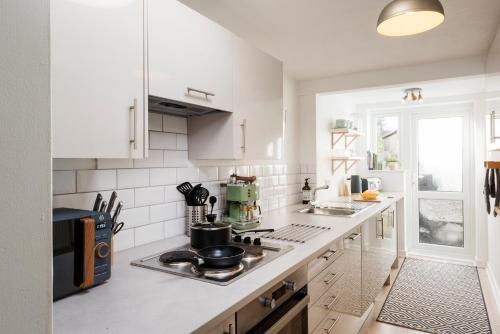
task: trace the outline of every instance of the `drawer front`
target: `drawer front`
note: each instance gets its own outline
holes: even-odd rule
[[[338,243],[342,242],[335,242],[331,244],[328,250],[314,260],[309,263],[308,268],[308,280],[310,281],[319,274],[331,264],[342,254],[342,250]]]
[[[339,277],[330,287],[316,302],[312,303],[309,309],[309,327],[311,331],[315,329],[325,318],[329,313],[333,312],[335,306],[341,298],[342,290],[343,282],[342,284],[343,279]]]
[[[336,259],[333,263],[332,263],[312,280],[308,285],[309,293],[311,300],[311,304],[313,304],[333,285],[342,277],[345,271],[344,268],[345,263],[343,254],[341,253]]]
[[[330,312],[329,312],[327,316],[321,323],[313,332],[312,330],[312,334],[331,334],[335,333],[336,327],[340,320],[341,314],[337,312],[332,311]]]

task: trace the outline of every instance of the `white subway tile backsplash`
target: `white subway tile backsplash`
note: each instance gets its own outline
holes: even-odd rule
[[[173,185],[171,186],[166,186],[165,189],[165,202],[169,202],[184,201],[185,199],[183,195],[175,188],[177,187]]]
[[[199,181],[202,182],[213,181],[217,181],[218,179],[218,168],[216,167],[200,167],[199,170]]]
[[[160,186],[156,187],[136,188],[135,191],[135,206],[137,207],[150,205],[157,204],[164,202],[164,187]]]
[[[249,176],[249,166],[237,166],[236,169],[236,174],[240,176]]]
[[[283,166],[278,164],[279,165],[274,165],[273,174],[275,175],[279,175],[283,174]]]
[[[168,133],[160,132],[150,131],[149,141],[150,147],[150,149],[171,149],[175,150],[177,146],[176,134],[172,133]]]
[[[236,170],[235,167],[231,166],[223,166],[219,167],[219,180],[223,181],[227,181],[230,175],[234,174]]]
[[[166,132],[179,133],[183,134],[187,134],[187,118],[179,117],[168,115],[164,115],[163,118],[163,131]]]
[[[179,201],[181,202],[176,202],[177,212],[177,218],[180,218],[185,217],[186,213],[186,203],[183,201]]]
[[[120,232],[113,237],[113,248],[114,252],[116,252],[130,248],[134,247],[134,229],[123,230],[123,228]]]
[[[188,158],[188,151],[177,151],[168,150],[164,151],[164,167],[187,167],[189,163]]]
[[[161,132],[163,127],[162,122],[163,115],[158,113],[149,113],[148,116],[148,122],[149,130],[155,131],[159,131]]]
[[[150,221],[153,223],[158,222],[175,219],[177,216],[177,207],[176,203],[172,202],[173,203],[167,203],[158,205],[154,205],[150,207]]]
[[[119,169],[117,171],[118,189],[128,188],[132,188],[149,186],[149,169]]]
[[[97,159],[97,169],[108,169],[127,168],[133,168],[133,160],[131,159]]]
[[[152,224],[145,226],[139,227],[135,229],[135,246],[137,246],[155,241],[160,240],[164,238],[164,224],[160,222],[161,223]]]
[[[86,210],[91,210],[93,206],[95,199],[97,195],[97,192],[89,192],[87,193],[79,193],[73,194],[57,195],[53,197],[53,207],[56,208],[62,207],[79,209]],[[129,208],[134,207],[134,189],[126,189],[124,190],[117,190],[118,201],[124,201],[124,208]],[[112,191],[101,191],[104,200],[108,201]]]
[[[116,170],[77,170],[77,192],[86,192],[116,189]]]
[[[177,150],[188,150],[188,136],[183,134],[177,134]]]
[[[279,175],[279,184],[282,185],[286,185],[287,183],[287,175]]]
[[[253,165],[255,166],[250,166],[250,173],[249,171],[250,176],[254,176],[258,177],[262,176],[262,167],[257,165]]]
[[[194,167],[190,167],[186,168],[177,168],[177,183],[179,184],[183,182],[198,182],[199,178],[199,175],[198,168]]]
[[[119,217],[119,221],[123,221],[124,225],[123,229],[128,229],[140,226],[149,224],[150,220],[149,213],[149,207],[141,207],[137,208],[127,209],[122,210]]]
[[[169,185],[176,184],[177,182],[177,170],[174,168],[154,168],[150,169],[150,184],[151,186],[160,185]]]
[[[149,150],[148,154],[148,158],[144,159],[137,159],[133,160],[134,168],[148,168],[163,167],[163,150]]]
[[[185,223],[184,219],[174,219],[176,220],[171,220],[164,222],[164,237],[166,238],[175,237],[173,236],[183,235],[185,232]]]
[[[272,176],[273,174],[273,166],[271,165],[264,165],[266,166],[262,166],[262,175],[265,176]]]
[[[53,171],[53,194],[57,195],[58,194],[63,194],[72,193],[76,192],[76,173],[73,169],[72,171]]]
[[[276,186],[279,185],[279,176],[277,175],[275,175],[271,177],[271,184],[272,186]]]
[[[97,169],[96,159],[82,159],[62,158],[54,158],[53,161],[53,170],[81,170],[83,169],[88,170]]]

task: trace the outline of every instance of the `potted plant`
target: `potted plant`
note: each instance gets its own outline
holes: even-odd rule
[[[386,165],[388,169],[388,170],[393,171],[397,170],[398,168],[399,161],[397,159],[393,158],[389,158],[387,159],[386,160]]]

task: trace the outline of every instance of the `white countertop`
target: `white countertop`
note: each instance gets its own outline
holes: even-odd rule
[[[355,227],[391,204],[403,198],[403,193],[384,193],[382,203],[375,204],[352,218],[332,217],[297,213],[297,209],[305,205],[296,205],[269,212],[264,215],[262,228],[276,228],[293,223],[303,223],[331,227],[331,229],[309,240],[304,244],[293,244],[293,250],[268,263],[226,286],[221,286],[148,269],[131,266],[130,261],[189,243],[189,239],[183,235],[116,253],[111,280],[104,284],[54,303],[54,334],[71,334],[75,333],[88,334],[114,333],[121,334],[189,333],[195,331],[202,333],[206,329],[222,321],[263,292],[274,283],[326,251],[331,242],[346,234]],[[334,200],[348,200],[348,198],[340,198]]]

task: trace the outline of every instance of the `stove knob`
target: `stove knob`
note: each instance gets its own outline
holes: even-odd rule
[[[287,290],[296,291],[297,289],[297,284],[295,282],[291,281],[283,281],[283,285]]]
[[[234,238],[234,242],[241,242],[242,240],[242,236],[240,235],[236,235]]]
[[[274,309],[276,306],[276,300],[274,298],[262,297],[261,300],[262,305],[271,309]]]
[[[261,239],[259,238],[255,238],[253,242],[254,245],[259,246],[261,245]]]
[[[110,248],[108,244],[104,242],[100,242],[95,248],[95,252],[97,257],[103,259],[107,257],[110,253]]]
[[[251,244],[252,240],[251,241],[251,237],[245,237],[243,240],[244,243],[247,244]]]

